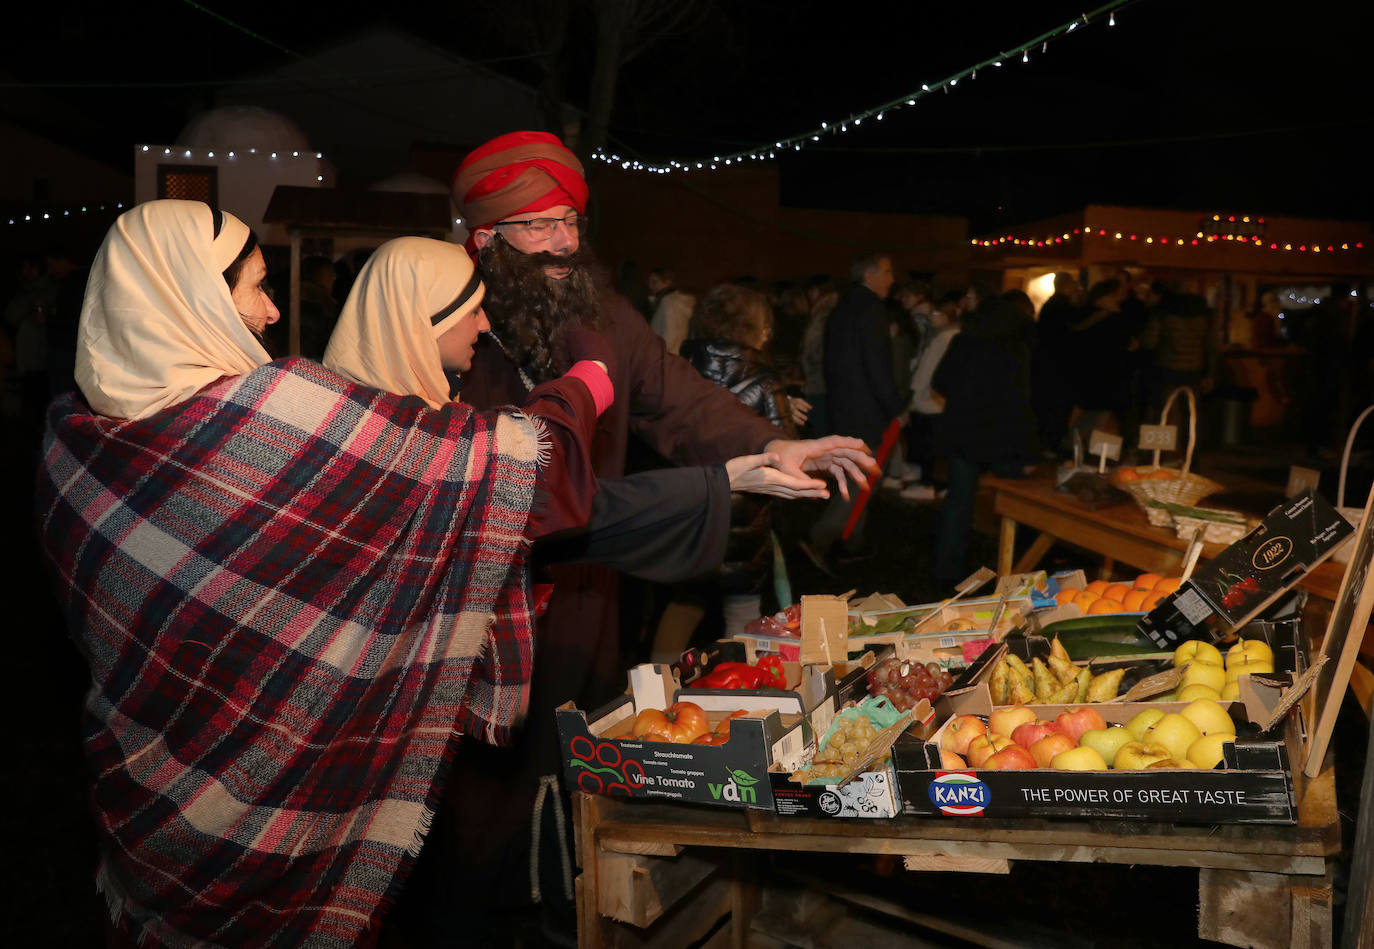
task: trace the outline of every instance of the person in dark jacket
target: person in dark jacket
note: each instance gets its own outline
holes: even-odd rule
[[[876,253],[858,256],[850,269],[854,284],[829,316],[825,330],[824,363],[830,431],[859,438],[873,449],[880,444],[884,430],[905,409],[905,400],[893,383],[891,363],[891,338],[885,301],[894,281],[890,256]],[[853,502],[833,494],[825,510],[811,530],[810,538],[814,554],[823,559],[830,547],[839,541]],[[861,547],[867,511],[866,506],[845,549],[852,554]]]
[[[766,352],[775,327],[768,300],[761,292],[725,283],[712,289],[698,304],[692,316],[689,339],[682,346],[680,354],[706,378],[727,389],[747,407],[793,438],[795,429],[783,383]],[[771,512],[769,500],[736,494],[732,497],[729,539],[721,571],[705,587],[709,618],[705,628],[714,633],[718,614],[725,634],[742,631],[743,624],[761,615],[761,593],[772,572]]]
[[[1037,457],[1037,425],[1030,398],[1030,354],[1033,325],[1012,300],[994,296],[963,320],[962,331],[953,339],[933,378],[932,388],[947,400],[937,427],[936,448],[947,460],[949,482],[940,518],[932,577],[937,584],[948,588],[968,574],[967,552],[979,475],[986,470],[1002,477],[1018,477]]]

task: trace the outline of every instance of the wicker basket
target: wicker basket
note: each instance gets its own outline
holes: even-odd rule
[[[1189,410],[1189,425],[1187,445],[1181,470],[1160,466],[1160,450],[1154,450],[1152,464],[1135,469],[1136,473],[1146,476],[1138,480],[1118,481],[1118,487],[1132,495],[1142,508],[1151,524],[1163,527],[1173,527],[1173,520],[1167,511],[1147,504],[1151,500],[1191,506],[1203,497],[1222,490],[1222,485],[1190,471],[1196,440],[1197,414],[1196,401],[1191,388],[1179,387],[1171,393],[1163,408],[1160,424],[1167,424],[1170,410],[1179,393],[1186,393]],[[1173,478],[1152,478],[1148,476],[1159,471],[1169,472]]]
[[[1364,419],[1374,411],[1374,405],[1370,405],[1357,417],[1348,434],[1341,462],[1336,499],[1336,508],[1344,517],[1354,525],[1358,535],[1364,512],[1363,508],[1345,506],[1345,491],[1348,466],[1355,438]],[[1353,535],[1332,554],[1333,559],[1339,562],[1348,562],[1355,546],[1355,538]]]

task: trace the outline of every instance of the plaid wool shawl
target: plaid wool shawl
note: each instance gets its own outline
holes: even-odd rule
[[[435,412],[421,402],[359,387],[308,361],[292,359],[219,380],[185,401],[136,422],[98,417],[73,394],[51,407],[36,491],[41,543],[57,577],[66,617],[92,672],[82,729],[103,853],[97,879],[115,917],[147,946],[355,946],[376,938],[371,923],[420,848],[456,732],[502,742],[525,709],[532,656],[525,531],[534,488],[539,440],[536,424],[513,410],[484,417],[457,403]]]

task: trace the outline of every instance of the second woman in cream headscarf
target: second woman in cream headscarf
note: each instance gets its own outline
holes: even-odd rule
[[[419,396],[436,409],[453,400],[450,373],[469,369],[476,337],[488,328],[481,304],[486,291],[467,254],[460,246],[429,238],[405,237],[388,241],[374,252],[362,269],[343,308],[323,358],[324,365],[352,381],[395,394]]]

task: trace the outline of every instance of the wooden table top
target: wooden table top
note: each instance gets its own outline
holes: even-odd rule
[[[1179,538],[1173,530],[1151,525],[1142,509],[1132,501],[1091,509],[1068,492],[1057,490],[1053,475],[1018,479],[1005,479],[988,475],[981,482],[999,494],[1062,516],[1069,516],[1131,539],[1177,550],[1180,555],[1187,550],[1187,541]],[[1347,565],[1329,558],[1305,576],[1301,585],[1317,596],[1330,601],[1335,600]],[[1202,554],[1204,558],[1214,557],[1227,547],[1221,544],[1204,544]],[[1025,521],[1012,517],[1029,527],[1047,529],[1031,520]],[[1256,517],[1261,517],[1268,512],[1245,512]],[[995,502],[997,513],[1002,514],[1002,505]],[[1097,551],[1109,556],[1113,554],[1109,551]]]

